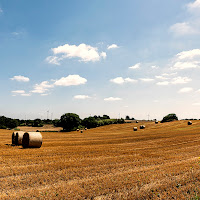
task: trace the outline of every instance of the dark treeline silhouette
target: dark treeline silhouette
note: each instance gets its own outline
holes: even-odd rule
[[[56,127],[62,127],[64,132],[65,131],[70,131],[78,129],[89,128],[93,128],[106,125],[112,124],[125,123],[124,119],[123,118],[119,119],[112,119],[107,115],[99,116],[101,115],[96,115],[81,119],[80,118],[77,114],[73,113],[65,113],[58,119],[50,120],[52,119],[40,119],[38,118],[33,120],[29,119],[25,120],[26,119],[12,119],[4,116],[0,116],[0,129],[5,129],[7,128],[12,129],[17,127],[18,126],[24,126],[39,127],[43,127],[45,123],[46,124],[51,124],[55,126]]]

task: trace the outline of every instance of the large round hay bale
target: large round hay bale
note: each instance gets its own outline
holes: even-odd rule
[[[141,129],[145,129],[145,125],[141,125],[140,128]]]
[[[158,124],[158,121],[155,121],[155,124]]]
[[[136,121],[136,123],[139,123],[139,121]]]
[[[18,131],[16,132],[15,141],[15,145],[22,145],[22,142],[23,136],[25,132],[23,131]]]
[[[15,139],[16,141],[15,137],[16,139],[16,133],[18,132],[13,132],[12,135],[12,145],[15,145]]]
[[[27,132],[25,133],[24,133],[22,141],[22,144],[23,148],[40,148],[42,145],[42,136],[40,132]]]
[[[192,122],[190,121],[188,121],[188,125],[192,125]]]
[[[133,131],[137,131],[137,127],[135,127],[134,126]]]
[[[76,129],[77,133],[79,130],[80,129]]]

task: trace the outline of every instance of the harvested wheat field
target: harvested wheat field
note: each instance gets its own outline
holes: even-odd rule
[[[137,127],[144,124],[147,127],[143,130],[133,131],[134,123],[110,125],[94,129],[90,129],[82,133],[78,132],[63,133],[47,132],[42,133],[43,137],[43,146],[39,149],[24,149],[19,146],[11,146],[11,136],[13,131],[4,130],[0,130],[0,199],[94,199],[98,200],[103,199],[199,199],[200,197],[200,121],[193,121],[192,125],[188,126],[186,121],[177,121],[168,123],[156,124],[153,122],[138,123]]]

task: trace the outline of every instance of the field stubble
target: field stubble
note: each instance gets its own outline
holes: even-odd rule
[[[19,146],[11,146],[11,136],[12,132],[7,130],[0,130],[0,199],[93,199],[97,200],[104,199],[191,199],[200,196],[200,137],[200,121],[194,121],[192,126],[187,126],[186,120],[161,124],[155,124],[152,122],[145,122],[146,129],[133,132],[133,127],[136,125],[132,123],[111,125],[88,130],[82,133],[78,132],[63,133],[47,132],[42,133],[43,137],[43,146],[39,149],[23,149]]]

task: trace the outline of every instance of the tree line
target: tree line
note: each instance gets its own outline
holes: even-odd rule
[[[89,128],[93,128],[106,125],[113,124],[121,124],[126,122],[123,118],[119,119],[112,119],[107,115],[99,116],[101,115],[96,115],[92,116],[82,119],[77,114],[73,113],[65,113],[58,119],[50,120],[52,119],[43,119],[43,120],[38,118],[33,120],[29,119],[26,120],[22,119],[16,119],[8,118],[4,116],[0,116],[0,129],[5,129],[7,128],[12,129],[17,127],[18,126],[24,126],[39,127],[43,127],[45,123],[46,124],[51,124],[55,126],[56,127],[62,127],[64,132],[65,131],[72,131],[78,129]]]

